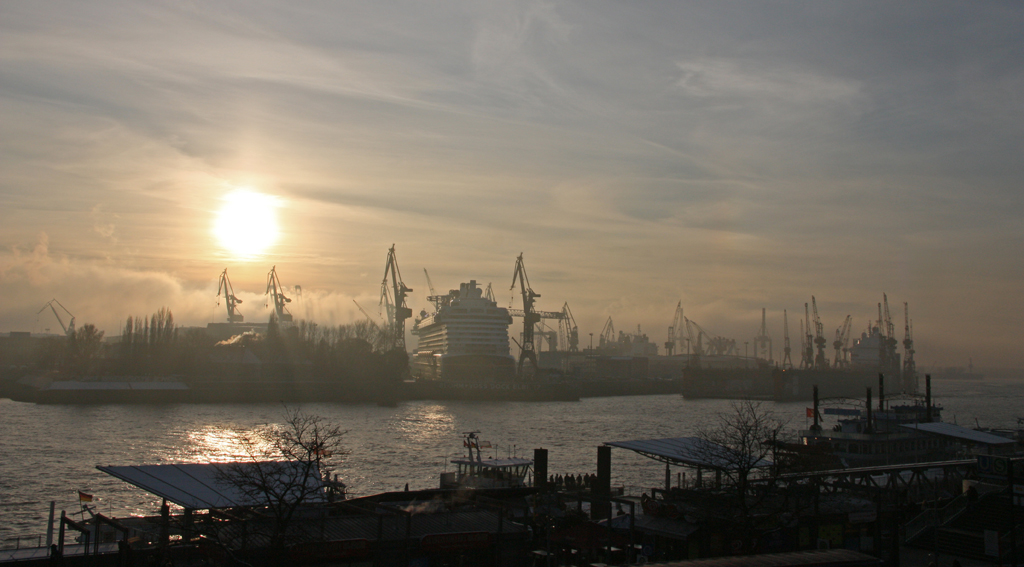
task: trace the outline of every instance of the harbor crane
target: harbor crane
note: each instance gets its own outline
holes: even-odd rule
[[[615,342],[615,330],[613,321],[611,316],[609,316],[603,327],[599,337],[599,346],[604,347],[606,343],[610,343]]]
[[[514,290],[518,281],[522,296],[524,325],[520,357],[518,363],[518,374],[520,378],[524,377],[523,369],[525,361],[529,361],[534,377],[538,374],[539,370],[533,337],[534,325],[541,320],[540,315],[535,312],[534,307],[535,299],[541,297],[530,286],[523,259],[522,252],[517,259],[512,279],[510,290]]]
[[[697,323],[683,316],[687,333],[686,339],[690,347],[690,359],[687,363],[692,367],[700,367],[702,356],[731,355],[737,354],[735,339],[729,339],[725,337],[712,335],[706,331]],[[707,341],[705,346],[705,337]]]
[[[541,348],[538,348],[538,351],[543,350],[543,346],[546,342],[548,352],[554,352],[558,350],[560,329],[555,329],[549,326],[546,322],[542,320],[535,329],[535,336],[539,336]]]
[[[673,356],[678,349],[679,354],[684,353],[681,344],[684,338],[685,330],[685,324],[684,320],[683,309],[681,305],[681,301],[679,301],[674,312],[672,323],[668,329],[668,339],[665,344],[666,352],[668,356]]]
[[[567,302],[565,302],[562,311],[563,316],[559,322],[560,335],[563,345],[565,345],[568,351],[574,353],[579,351],[579,339],[577,326],[571,311]]]
[[[429,291],[431,296],[436,295],[433,284],[429,275],[429,273],[425,267],[424,272]]]
[[[364,316],[371,324],[375,329],[381,330],[380,326],[362,307],[354,298],[353,302]]]
[[[847,359],[848,350],[847,345],[852,324],[852,316],[848,314],[842,326],[836,329],[833,345],[835,352],[833,367],[838,369],[847,367],[849,363]]]
[[[909,315],[908,303],[904,301],[905,329],[905,334],[903,342],[905,353],[903,364],[903,375],[905,378],[916,377],[916,364],[914,358],[915,353],[912,335],[912,324]]]
[[[803,337],[802,342],[802,357],[800,367],[803,369],[811,369],[814,365],[814,338],[811,332],[811,321],[809,311],[809,304],[805,302],[805,318],[802,322],[801,333]]]
[[[405,350],[405,321],[413,315],[406,301],[406,296],[413,290],[405,285],[402,280],[396,256],[394,243],[388,253],[384,274],[381,286],[381,303],[386,309],[388,330],[385,342],[386,350],[397,349]]]
[[[783,369],[792,369],[793,366],[791,356],[791,347],[788,326],[788,315],[785,309],[784,312],[784,344],[782,365]]]
[[[762,307],[762,323],[758,335],[754,337],[755,353],[755,358],[759,358],[770,363],[773,362],[773,357],[772,340],[767,331],[766,322],[766,309]]]
[[[898,341],[895,337],[895,330],[893,321],[890,313],[887,295],[883,292],[885,335],[882,340],[884,351],[884,356],[882,359],[885,367],[892,369],[896,372],[899,372],[898,356],[897,351],[898,345]]]
[[[687,335],[688,352],[690,357],[687,363],[690,367],[696,368],[700,368],[701,364],[700,358],[703,350],[702,342],[702,338],[704,334],[703,330],[688,318],[684,317],[684,319]],[[694,327],[697,330],[695,339]]]
[[[570,345],[571,341],[570,336],[571,332],[567,331],[563,328],[567,319],[571,319],[571,313],[567,314],[565,310],[568,304],[563,307],[563,311],[556,312],[546,311],[533,311],[540,318],[535,327],[535,336],[544,333],[550,333],[543,336],[549,343],[549,350],[555,350],[555,348],[550,346],[554,340],[557,345],[560,338],[562,345]],[[525,317],[525,311],[520,309],[508,308],[507,311],[511,317]],[[543,320],[559,320],[559,330],[550,329]],[[573,332],[575,332],[575,323],[573,320],[572,325]]]
[[[279,278],[276,272],[276,266],[273,266],[271,271],[268,273],[267,286],[265,294],[268,296],[268,307],[271,300],[274,304],[274,311],[277,317],[278,322],[284,323],[293,321],[293,316],[288,311],[286,307],[292,300],[284,295],[284,287],[280,282]]]
[[[825,356],[825,350],[827,341],[823,335],[823,325],[821,322],[816,304],[816,299],[812,295],[812,303],[814,331],[814,336],[813,341],[814,345],[817,349],[817,353],[814,357],[814,362],[813,367],[816,369],[827,369],[829,366]]]
[[[66,336],[71,337],[75,332],[75,316],[57,300],[54,298],[48,302],[37,312],[37,316],[49,307],[52,311],[57,319]],[[54,304],[60,307],[70,318],[69,322],[66,326]]]
[[[435,290],[433,283],[426,268],[424,268],[424,272],[429,292],[427,300],[433,304],[435,313],[440,310],[441,305],[447,301],[448,296],[444,295],[438,295]]]
[[[227,320],[229,323],[244,322],[244,317],[237,308],[238,303],[239,305],[243,301],[235,296],[231,282],[227,274],[226,268],[219,277],[218,292],[217,296],[219,305],[219,299],[223,293],[227,311]]]

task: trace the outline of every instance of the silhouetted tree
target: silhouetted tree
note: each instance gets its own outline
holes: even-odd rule
[[[346,432],[337,425],[320,416],[286,408],[286,418],[282,425],[267,424],[248,431],[238,432],[238,443],[243,457],[222,471],[221,480],[235,487],[269,519],[269,525],[264,528],[257,522],[247,528],[250,534],[262,535],[269,541],[272,559],[280,559],[286,546],[302,536],[291,530],[293,519],[300,508],[312,502],[322,501],[326,497],[321,481],[329,478],[331,469],[347,452],[343,449],[342,440]]]
[[[745,552],[752,552],[756,542],[756,529],[759,515],[764,516],[765,510],[758,510],[769,498],[775,496],[775,482],[778,472],[774,462],[773,455],[785,422],[777,418],[772,410],[761,402],[749,400],[732,402],[731,411],[719,413],[713,423],[698,425],[696,436],[700,441],[696,452],[702,460],[716,464],[715,468],[722,476],[723,484],[722,489],[727,498],[721,500],[714,513],[727,515],[727,520],[737,524]],[[751,483],[755,479],[759,481],[756,487]]]

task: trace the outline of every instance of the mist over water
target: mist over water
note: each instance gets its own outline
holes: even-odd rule
[[[348,452],[337,472],[355,497],[391,490],[435,488],[449,458],[462,455],[461,433],[476,430],[497,448],[484,451],[485,456],[532,455],[533,448],[548,448],[550,474],[583,473],[596,471],[596,447],[607,441],[684,436],[731,407],[728,400],[686,400],[676,395],[584,399],[580,402],[521,403],[515,402],[407,402],[391,408],[373,405],[305,404],[296,407],[336,422],[348,430],[344,444]],[[95,495],[94,503],[104,515],[156,514],[160,503],[157,498],[97,470],[96,465],[132,465],[220,461],[232,459],[236,449],[231,432],[265,423],[280,423],[284,418],[284,407],[276,404],[47,406],[0,400],[0,547],[14,546],[12,539],[44,536],[50,500],[57,501],[57,511],[78,512],[77,490]],[[932,386],[937,403],[944,407],[943,420],[969,426],[1012,427],[1024,413],[1024,383],[1016,380],[935,381]],[[612,484],[648,487],[663,485],[664,465],[618,449],[612,453]],[[795,439],[795,432],[805,427],[805,402],[765,404],[789,422],[787,433]]]

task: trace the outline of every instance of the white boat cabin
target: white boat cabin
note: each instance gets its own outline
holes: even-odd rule
[[[533,464],[533,460],[521,458],[490,459],[478,460],[469,458],[453,459],[451,463],[456,464],[456,471],[443,473],[441,477],[441,488],[512,488],[528,486],[528,476]]]

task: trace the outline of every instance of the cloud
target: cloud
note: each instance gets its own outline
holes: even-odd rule
[[[724,59],[700,59],[677,63],[682,75],[675,85],[686,95],[703,98],[716,97],[725,104],[740,104],[742,98],[744,104],[782,103],[798,106],[811,104],[851,105],[863,99],[859,82],[841,77],[829,77],[805,71],[776,67],[767,69],[761,62]]]
[[[1013,244],[1022,240],[1022,119],[1014,101],[1023,83],[1019,10],[997,3],[965,11],[956,4],[919,3],[890,9],[856,2],[829,5],[540,1],[371,4],[167,3],[128,6],[102,0],[88,4],[0,4],[0,268],[5,299],[0,324],[12,329],[34,325],[33,308],[56,296],[83,319],[114,329],[127,316],[169,306],[179,320],[199,324],[224,318],[215,302],[215,276],[228,266],[243,297],[246,318],[262,318],[265,274],[275,263],[287,285],[302,285],[304,299],[291,305],[325,324],[357,318],[353,297],[373,311],[386,249],[395,242],[410,280],[425,266],[443,290],[472,278],[504,285],[521,251],[548,311],[568,300],[581,327],[599,330],[610,314],[624,330],[639,323],[654,336],[665,331],[677,300],[711,331],[741,335],[759,326],[759,307],[793,312],[814,293],[824,313],[870,317],[882,290],[911,303],[919,334],[919,353],[981,353],[975,359],[1020,360],[1005,338],[1019,334],[1013,289],[1021,274]],[[246,262],[230,257],[210,236],[218,197],[240,186],[281,198],[281,241],[266,256]]]
[[[216,278],[198,282],[187,282],[164,271],[131,269],[109,261],[82,260],[51,252],[47,235],[43,232],[30,250],[13,247],[0,255],[0,292],[6,299],[0,307],[0,321],[5,329],[39,332],[57,326],[48,313],[36,313],[50,298],[57,298],[76,318],[77,324],[92,323],[109,335],[117,335],[125,319],[130,316],[147,316],[163,307],[169,307],[178,325],[201,326],[226,319],[225,307],[216,294]],[[372,313],[376,311],[376,295],[355,296],[307,286],[299,293],[289,284],[286,292],[293,300],[289,307],[294,317],[318,321],[322,325],[339,325],[362,318],[352,300],[357,299]],[[248,321],[265,321],[270,313],[262,290],[246,280],[245,287],[235,286],[236,295],[242,299],[241,311]]]

